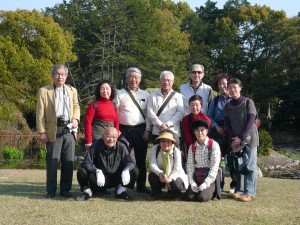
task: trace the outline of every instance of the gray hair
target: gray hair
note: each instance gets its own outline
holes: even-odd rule
[[[54,76],[56,74],[57,70],[63,68],[65,70],[65,74],[67,77],[68,73],[68,69],[65,65],[61,64],[56,64],[52,67],[51,72],[52,76]]]
[[[174,79],[174,74],[170,71],[164,71],[160,74],[160,78],[161,80],[163,76],[167,74],[168,74],[172,77],[170,77],[173,81]]]
[[[195,66],[196,67],[200,67],[203,73],[204,71],[204,66],[200,64],[194,64],[190,66],[189,71],[190,72],[192,72]]]
[[[137,73],[139,77],[140,76],[141,77],[142,76],[141,71],[141,70],[135,67],[129,67],[126,71],[126,77],[128,77],[132,71]]]

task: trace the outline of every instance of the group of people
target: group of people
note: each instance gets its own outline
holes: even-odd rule
[[[107,193],[109,188],[114,188],[115,197],[125,200],[132,200],[131,196],[126,192],[126,188],[134,189],[135,185],[137,192],[146,193],[148,201],[161,199],[162,188],[166,189],[174,199],[182,199],[181,191],[186,190],[185,198],[190,201],[208,201],[216,196],[218,184],[216,180],[220,179],[220,163],[221,157],[227,157],[227,164],[232,180],[230,184],[230,196],[245,201],[250,201],[256,194],[256,160],[258,141],[258,133],[254,122],[257,113],[253,101],[241,95],[242,84],[237,78],[229,79],[228,74],[218,74],[216,81],[221,95],[214,97],[212,87],[202,82],[204,75],[204,67],[199,64],[193,64],[189,70],[190,82],[180,85],[180,93],[173,90],[174,74],[170,71],[163,71],[160,75],[160,88],[150,93],[139,88],[142,77],[141,71],[135,67],[131,67],[126,70],[127,87],[117,91],[109,80],[101,80],[95,90],[95,100],[89,104],[85,116],[84,125],[86,156],[77,173],[77,179],[81,189],[81,195],[77,196],[75,200],[86,200],[94,195]],[[39,90],[37,106],[37,128],[41,142],[46,144],[47,152],[46,160],[47,166],[47,198],[55,197],[57,186],[57,168],[61,160],[60,196],[71,197],[71,192],[75,147],[75,139],[80,117],[80,111],[76,89],[65,84],[68,72],[66,66],[58,64],[52,68],[53,84],[43,87]],[[249,173],[242,175],[236,171],[233,150],[240,149],[242,144],[246,147],[242,149],[249,159],[247,167]],[[150,168],[148,179],[151,190],[146,187],[147,174],[146,167],[146,159],[149,139],[153,144],[150,156]],[[130,155],[133,148],[135,160]]]

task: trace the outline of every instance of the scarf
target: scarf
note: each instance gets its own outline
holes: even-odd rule
[[[171,173],[171,164],[170,155],[173,154],[173,145],[167,150],[169,151],[163,151],[162,149],[162,169],[167,176],[169,176]]]

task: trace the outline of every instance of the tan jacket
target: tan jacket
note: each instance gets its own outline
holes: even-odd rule
[[[36,111],[36,119],[37,129],[38,133],[46,133],[49,142],[55,141],[56,137],[57,121],[55,107],[55,98],[54,85],[52,84],[43,87],[39,89],[38,96]],[[79,105],[78,100],[77,90],[73,87],[65,85],[65,87],[70,99],[70,113],[69,117],[71,122],[74,119],[80,120],[80,109]]]

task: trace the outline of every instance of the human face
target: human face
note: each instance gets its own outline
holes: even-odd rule
[[[218,83],[219,92],[223,95],[226,95],[224,96],[228,95],[227,80],[228,79],[222,78],[221,78]]]
[[[202,109],[201,102],[198,100],[194,100],[196,101],[191,101],[189,105],[190,110],[193,115],[196,116],[201,112],[201,107]]]
[[[136,90],[138,87],[141,81],[141,77],[137,72],[133,71],[131,71],[129,75],[127,77],[127,83],[130,90]]]
[[[117,141],[118,137],[118,132],[114,127],[110,127],[106,129],[104,134],[102,136],[104,143],[106,146],[106,147],[110,148],[114,147]]]
[[[66,75],[65,70],[64,68],[61,68],[57,69],[55,74],[52,77],[56,87],[62,87],[64,84],[66,80],[67,76]]]
[[[160,83],[162,91],[168,93],[172,88],[174,81],[171,76],[170,74],[165,74],[161,77],[160,82]]]
[[[189,75],[191,79],[193,84],[199,84],[202,80],[202,79],[204,76],[204,72],[203,72],[201,67],[199,66],[194,66],[192,71],[191,71]]]
[[[198,142],[202,144],[205,140],[207,136],[208,131],[209,130],[204,127],[201,127],[201,126],[197,128],[194,132],[195,135]]]
[[[240,88],[239,84],[237,84],[231,83],[231,85],[230,83],[228,87],[229,95],[234,99],[238,99],[240,96],[241,86]]]
[[[100,88],[100,96],[105,99],[109,99],[111,95],[111,88],[108,83],[105,83],[101,85]]]
[[[164,151],[168,151],[169,149],[172,145],[172,141],[171,140],[162,138],[159,143],[160,143],[160,148]]]

